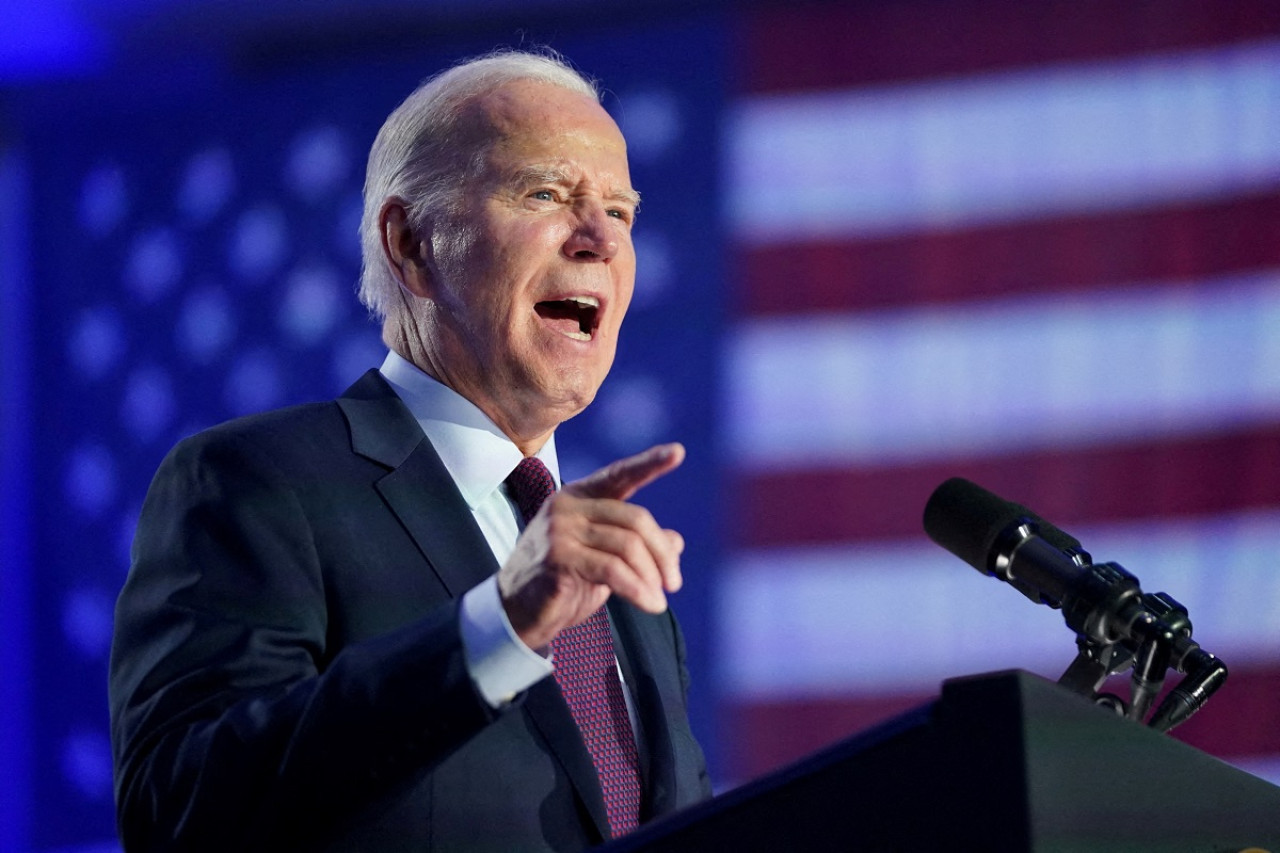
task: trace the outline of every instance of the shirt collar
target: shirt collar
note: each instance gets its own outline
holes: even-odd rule
[[[468,504],[473,510],[501,486],[524,456],[517,446],[474,404],[393,351],[389,351],[379,371],[408,408],[421,427]],[[545,464],[557,483],[561,482],[553,434],[536,455]]]

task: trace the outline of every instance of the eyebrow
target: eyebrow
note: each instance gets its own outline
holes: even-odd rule
[[[564,170],[552,167],[531,166],[518,169],[512,177],[515,184],[522,187],[548,183],[568,186],[575,183],[574,179]],[[625,202],[638,209],[641,201],[641,196],[639,192],[630,188],[612,188],[604,194],[606,199]]]

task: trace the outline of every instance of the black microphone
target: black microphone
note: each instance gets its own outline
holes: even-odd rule
[[[1025,507],[1004,499],[966,479],[953,477],[940,485],[933,493],[924,510],[924,528],[931,539],[979,570],[987,572],[977,564],[984,560],[996,538],[1007,524],[1020,518],[1036,522],[1042,537],[1063,551],[1079,551],[1082,547],[1077,540],[1047,522]]]
[[[1031,600],[1062,610],[1065,623],[1083,639],[1103,647],[1123,643],[1136,652],[1146,672],[1135,667],[1135,683],[1142,682],[1142,711],[1158,689],[1159,682],[1145,683],[1170,663],[1189,677],[1163,701],[1151,724],[1159,730],[1168,730],[1193,714],[1226,679],[1226,666],[1190,639],[1191,630],[1184,607],[1162,593],[1143,595],[1137,577],[1115,563],[1094,564],[1079,542],[1023,506],[1004,499],[963,478],[952,478],[941,484],[927,502],[922,523],[929,538],[982,573],[999,578],[1015,587]]]
[[[1137,591],[1137,580],[1122,569],[1107,577],[1089,581],[1091,559],[1078,540],[1050,524],[1022,505],[1004,499],[970,481],[957,477],[946,481],[935,490],[926,505],[923,519],[925,532],[935,542],[984,574],[996,577],[1012,585],[1033,601],[1058,608],[1071,604],[1077,593],[1086,593],[1089,597],[1121,595],[1130,581]],[[1103,587],[1117,586],[1115,590],[1098,588],[1100,583]]]

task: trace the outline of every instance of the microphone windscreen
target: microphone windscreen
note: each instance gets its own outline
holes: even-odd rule
[[[925,507],[923,521],[926,534],[936,543],[983,573],[990,573],[997,538],[1013,524],[1025,519],[1033,521],[1041,538],[1060,550],[1079,549],[1081,544],[1074,538],[1041,519],[1027,508],[1002,498],[966,479],[955,477],[944,482],[933,492]]]
[[[988,556],[997,537],[1009,524],[1020,517],[1013,505],[981,487],[963,478],[953,477],[936,488],[925,506],[923,518],[924,530],[930,539],[979,571],[988,573]]]

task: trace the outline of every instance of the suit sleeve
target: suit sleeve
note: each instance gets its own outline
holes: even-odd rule
[[[109,683],[119,826],[127,850],[291,849],[339,827],[381,794],[429,770],[494,719],[466,674],[455,601],[444,601],[420,619],[390,633],[337,650],[330,648],[325,570],[317,551],[314,525],[293,482],[282,475],[271,453],[234,434],[184,441],[169,455],[155,478],[141,514],[130,573],[118,603]]]

